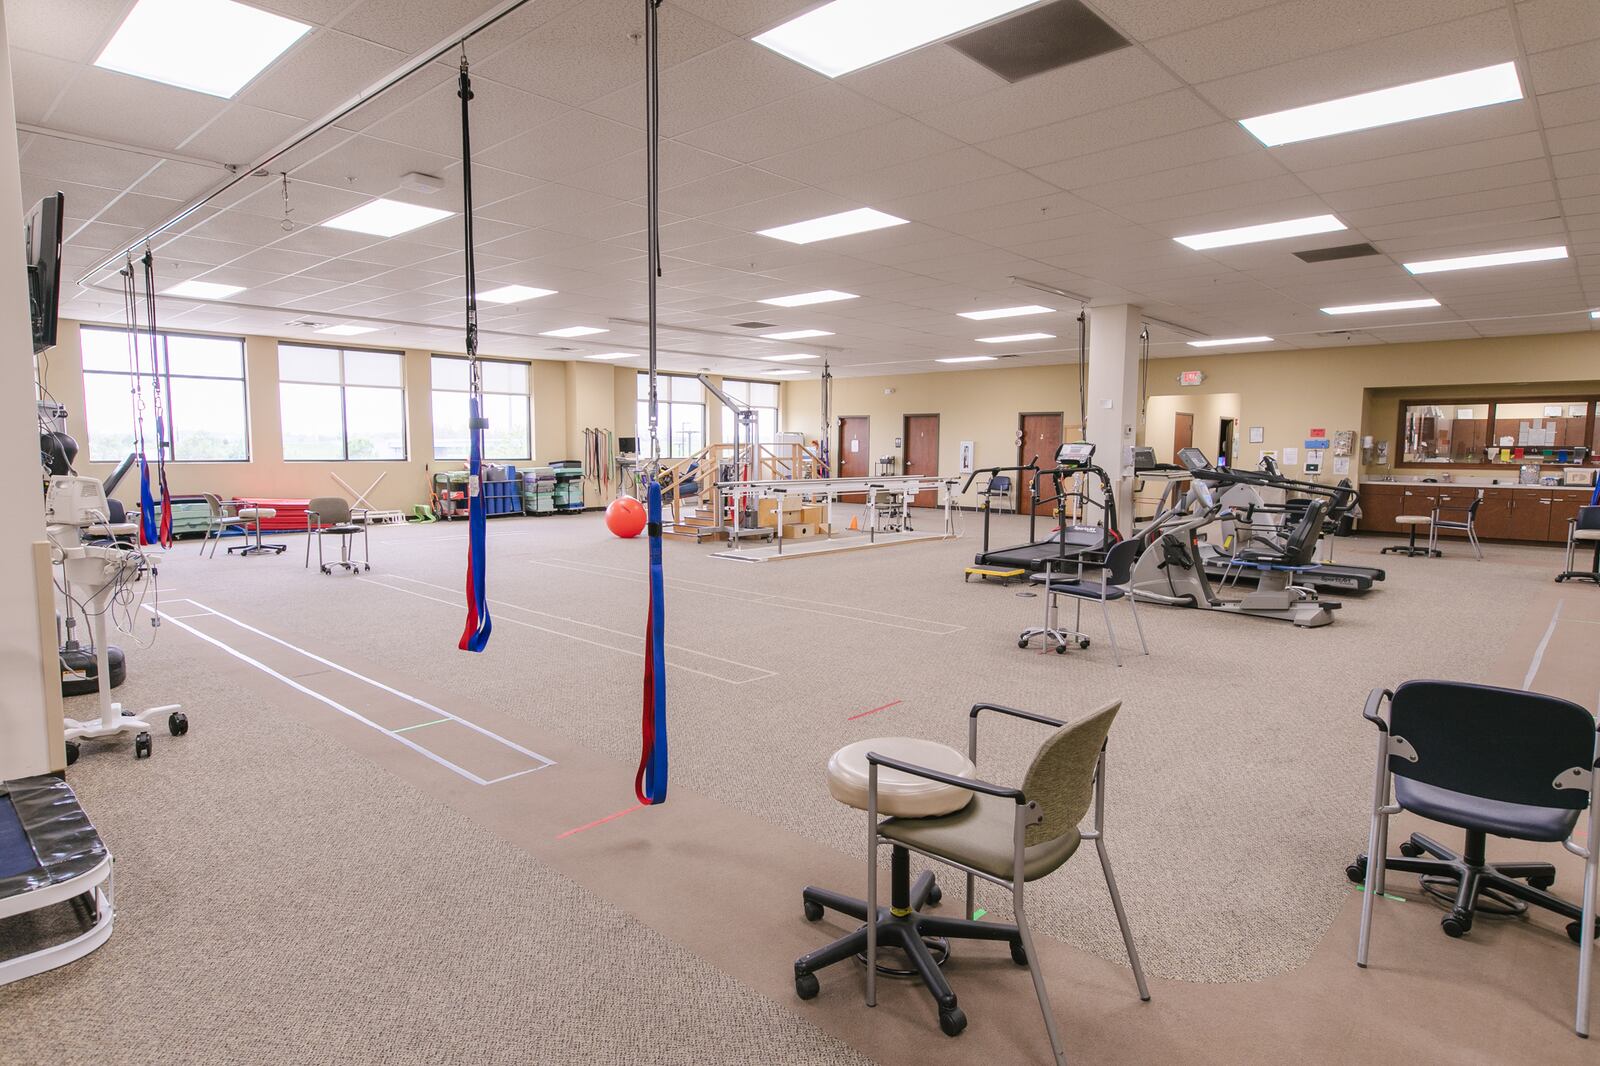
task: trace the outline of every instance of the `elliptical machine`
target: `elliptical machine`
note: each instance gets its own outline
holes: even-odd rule
[[[1184,499],[1159,516],[1140,534],[1145,546],[1133,570],[1130,588],[1136,600],[1286,621],[1307,629],[1331,624],[1338,602],[1320,600],[1313,589],[1293,582],[1294,575],[1310,569],[1328,502],[1314,497],[1279,547],[1245,550],[1227,558],[1228,570],[1251,570],[1258,575],[1257,587],[1238,600],[1223,600],[1215,591],[1208,576],[1197,532],[1217,520],[1224,510],[1213,490],[1239,483],[1238,474],[1213,468],[1200,449],[1186,448],[1179,452],[1179,462],[1195,476]]]

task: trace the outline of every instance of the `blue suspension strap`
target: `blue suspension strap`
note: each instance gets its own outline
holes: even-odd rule
[[[152,495],[143,429],[145,408],[143,398],[143,368],[139,354],[140,336],[138,317],[138,297],[133,263],[131,255],[120,273],[123,285],[124,309],[129,359],[129,370],[133,447],[139,461],[140,522],[137,530],[140,546],[156,543],[159,537],[154,500]]]
[[[142,260],[147,313],[146,319],[152,363],[152,390],[157,441],[157,477],[160,499],[160,517],[155,540],[163,548],[170,548],[173,542],[171,497],[165,470],[165,460],[170,444],[166,423],[167,406],[163,399],[163,385],[170,385],[170,363],[163,344],[160,339],[156,322],[156,306],[153,255],[148,247]],[[141,490],[148,495],[148,476]]]
[[[662,510],[658,424],[657,315],[657,282],[661,273],[659,201],[659,72],[657,11],[662,0],[645,0],[647,172],[648,420],[651,454],[647,493],[647,519],[649,592],[645,640],[645,664],[642,707],[642,751],[635,782],[635,793],[641,804],[652,805],[666,801],[668,781],[667,703],[665,644],[665,590],[662,559]]]
[[[469,104],[473,96],[464,44],[459,73],[458,95],[461,102],[463,208],[464,226],[466,309],[466,345],[469,373],[469,422],[468,499],[469,503],[468,560],[466,579],[466,622],[458,645],[460,649],[478,653],[486,648],[492,627],[486,588],[486,523],[485,502],[481,487],[483,446],[487,421],[484,416],[482,375],[477,355],[478,327],[473,226],[472,180],[469,120]]]

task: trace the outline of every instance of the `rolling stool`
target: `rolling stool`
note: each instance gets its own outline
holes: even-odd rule
[[[242,556],[264,554],[280,554],[286,551],[286,544],[262,543],[262,519],[275,518],[277,513],[274,508],[256,507],[247,507],[237,510],[237,518],[249,524],[249,528],[253,530],[253,540],[246,545],[236,545],[226,548],[229,555],[238,550]]]
[[[1417,533],[1419,528],[1432,526],[1432,517],[1427,515],[1399,515],[1394,520],[1397,525],[1409,527],[1409,539],[1407,545],[1392,545],[1381,548],[1381,554],[1401,554],[1409,556],[1437,557],[1442,554],[1440,550],[1417,544]]]
[[[907,848],[896,845],[891,850],[891,904],[877,909],[879,948],[896,948],[908,957],[909,970],[878,963],[879,974],[920,978],[938,1004],[941,1030],[953,1037],[966,1027],[966,1016],[957,1008],[956,997],[939,969],[951,951],[946,937],[1020,941],[1015,926],[922,915],[922,907],[939,903],[942,894],[931,872],[923,872],[911,883]],[[835,751],[826,770],[829,791],[836,800],[863,811],[868,809],[869,752],[917,764],[958,777],[973,778],[976,767],[964,754],[944,745],[915,738],[880,738],[857,742]],[[904,818],[928,818],[954,813],[971,804],[974,794],[964,789],[880,767],[878,779],[878,812]],[[801,999],[812,999],[820,990],[815,972],[854,955],[865,962],[868,929],[864,926],[794,961],[796,991]],[[863,900],[808,885],[803,891],[805,918],[817,922],[827,909],[867,922],[867,904]]]

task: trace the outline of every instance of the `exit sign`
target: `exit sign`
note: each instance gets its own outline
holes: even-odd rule
[[[1178,381],[1181,386],[1197,386],[1203,383],[1205,379],[1205,375],[1203,371],[1196,370],[1179,372]]]

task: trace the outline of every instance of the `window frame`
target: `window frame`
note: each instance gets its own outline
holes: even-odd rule
[[[527,405],[527,429],[524,455],[486,455],[482,457],[485,462],[533,462],[534,418],[532,361],[514,358],[478,356],[479,362],[519,366],[525,369],[526,391],[521,393],[510,393],[485,388],[485,396],[521,397]],[[471,395],[469,390],[441,389],[435,383],[433,372],[434,360],[448,360],[460,362],[464,364],[469,362],[466,356],[443,353],[430,353],[429,367],[430,373],[430,416],[432,412],[433,395],[440,392],[463,396]],[[466,461],[468,456],[442,456],[438,454],[437,432],[430,441],[433,461],[451,462]],[[432,427],[436,429],[437,421],[432,419]]]
[[[409,411],[407,394],[405,353],[403,349],[377,349],[280,339],[276,342],[279,355],[285,346],[296,348],[318,349],[337,353],[338,381],[304,381],[283,378],[281,358],[276,371],[280,406],[279,419],[281,460],[287,463],[322,463],[341,462],[364,463],[394,463],[410,461]],[[397,458],[349,458],[348,400],[346,390],[350,387],[345,376],[345,356],[347,352],[390,355],[399,359],[400,381],[399,386],[377,385],[356,385],[357,388],[380,388],[397,390],[401,396],[401,456]],[[339,391],[340,402],[342,458],[290,458],[283,443],[283,416],[281,387],[285,384],[336,387]]]
[[[178,428],[173,415],[171,382],[173,378],[198,381],[238,381],[241,387],[244,440],[244,457],[235,459],[204,458],[186,459],[178,457],[175,438],[167,441],[169,454],[164,461],[168,463],[198,464],[209,463],[248,463],[252,461],[252,438],[250,416],[250,388],[247,341],[243,336],[166,329],[156,330],[162,349],[161,366],[171,366],[167,343],[169,337],[185,337],[198,339],[234,341],[238,343],[240,352],[240,372],[238,378],[188,374],[172,374],[169,370],[142,372],[138,376],[148,382],[158,375],[163,378],[162,393],[166,429],[170,439]],[[81,333],[86,332],[117,334],[125,337],[130,331],[125,327],[84,322],[80,327],[79,354],[80,376],[97,375],[130,378],[134,376],[130,370],[108,370],[90,369],[83,365]],[[85,425],[88,430],[84,451],[88,462],[120,463],[125,456],[109,459],[96,458],[92,453],[93,431],[89,423],[88,403],[85,395],[84,412]],[[138,330],[141,337],[147,334],[148,330]]]
[[[657,397],[663,415],[662,424],[657,428],[665,428],[668,436],[667,447],[661,458],[681,459],[688,458],[709,446],[709,420],[707,398],[707,390],[695,375],[662,373],[657,374],[660,379],[680,379],[693,382],[700,391],[699,401],[673,400],[670,396],[670,386],[667,387],[668,394],[665,398]],[[698,406],[701,412],[700,427],[700,447],[680,456],[672,454],[672,409],[675,405]],[[638,371],[636,379],[635,401],[636,421],[636,431],[642,448],[648,439],[647,409],[643,419],[640,415],[640,405],[648,405],[648,398],[639,396],[639,381],[648,381],[648,371]]]
[[[776,393],[775,402],[771,405],[753,403],[749,400],[742,400],[746,405],[757,411],[771,411],[774,437],[771,441],[763,440],[756,442],[763,445],[775,445],[777,441],[777,434],[781,433],[781,403],[782,399],[781,382],[766,380],[723,377],[724,391],[728,391],[726,385],[733,383],[748,385],[763,385],[772,387]],[[732,443],[726,432],[734,413],[724,404],[718,404],[722,412],[722,426],[726,443]],[[757,424],[759,429],[760,421],[758,416]]]
[[[1595,444],[1597,406],[1600,407],[1600,393],[1588,392],[1562,395],[1494,396],[1460,396],[1446,399],[1399,396],[1397,404],[1396,452],[1391,468],[1413,470],[1462,469],[1473,470],[1510,470],[1535,457],[1543,465],[1564,468],[1592,468],[1600,463]],[[1408,408],[1420,406],[1448,407],[1466,405],[1485,405],[1487,409],[1486,421],[1491,433],[1498,418],[1498,408],[1502,405],[1535,404],[1588,404],[1582,444],[1566,446],[1587,448],[1584,461],[1560,463],[1552,459],[1546,462],[1542,455],[1504,462],[1405,462],[1407,415]],[[1526,448],[1535,446],[1512,445]]]

